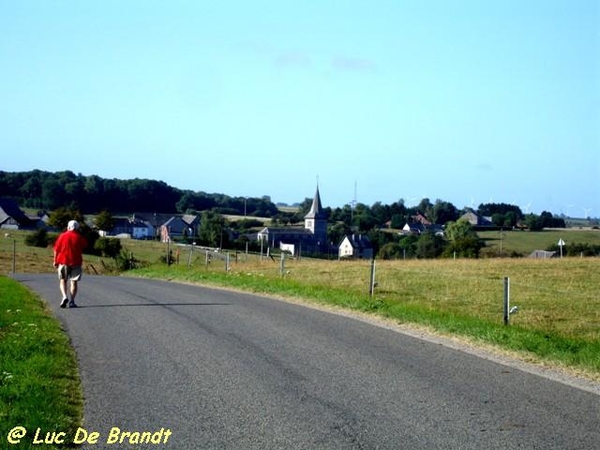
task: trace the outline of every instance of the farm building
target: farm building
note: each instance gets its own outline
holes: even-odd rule
[[[11,199],[0,198],[0,228],[16,230],[21,229],[32,229],[36,227],[36,223],[39,222],[39,219],[31,219],[23,212],[15,201]]]
[[[469,208],[466,213],[462,215],[459,219],[464,219],[468,221],[473,227],[478,228],[484,228],[488,227],[493,228],[494,226],[493,221],[492,223],[491,217],[486,217],[478,215],[475,211]]]

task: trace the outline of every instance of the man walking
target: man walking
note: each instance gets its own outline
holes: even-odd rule
[[[58,269],[59,285],[62,296],[61,308],[70,307],[76,307],[75,300],[78,288],[78,284],[82,275],[83,251],[87,244],[87,240],[78,232],[79,226],[78,221],[72,220],[68,222],[67,231],[59,235],[54,245],[54,267]]]

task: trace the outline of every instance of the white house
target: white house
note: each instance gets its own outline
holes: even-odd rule
[[[373,249],[369,240],[366,236],[353,234],[349,236],[347,235],[344,237],[338,248],[338,254],[339,258],[372,259],[373,257]]]

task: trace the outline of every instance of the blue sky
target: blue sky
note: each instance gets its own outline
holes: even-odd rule
[[[600,4],[597,0],[541,1],[262,1],[40,1],[0,0],[0,171],[65,170],[108,178],[145,178],[161,180],[178,188],[240,196],[270,196],[274,202],[295,203],[313,195],[318,180],[324,206],[343,206],[355,199],[369,205],[377,201],[389,204],[402,198],[411,206],[425,197],[450,201],[460,208],[492,201],[517,204],[525,211],[600,216]]]

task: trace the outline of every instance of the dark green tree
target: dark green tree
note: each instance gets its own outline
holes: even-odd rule
[[[535,214],[531,213],[532,214],[528,214],[525,218],[525,223],[529,231],[539,231],[543,230],[543,219],[539,216]]]
[[[347,235],[351,233],[349,226],[342,222],[336,222],[328,225],[327,235],[329,241],[334,243],[336,245],[340,244],[343,238]]]
[[[113,217],[109,211],[103,210],[95,217],[94,224],[98,230],[107,231],[107,232],[113,229],[114,225],[114,221]]]
[[[426,232],[421,234],[417,242],[416,247],[416,257],[420,259],[435,258],[439,257],[443,253],[444,247],[444,239],[440,236],[430,232]]]
[[[457,220],[459,216],[458,210],[452,203],[438,199],[433,206],[431,210],[431,217],[427,216],[432,223],[444,225],[448,222]]]
[[[431,219],[430,219],[433,215],[433,209],[434,205],[431,202],[429,198],[423,198],[418,205],[417,204],[416,210],[420,212],[431,221]]]
[[[82,227],[85,226],[85,220],[83,215],[79,210],[73,209],[66,207],[58,207],[49,215],[48,224],[54,228],[62,232],[66,230],[68,222],[71,220],[76,220]]]
[[[400,214],[395,214],[391,217],[390,226],[393,229],[402,229],[406,223],[407,221],[405,216]]]
[[[358,202],[354,210],[352,225],[357,227],[359,232],[365,232],[374,228],[378,223],[376,217],[372,213],[371,209],[366,205]]]
[[[473,228],[473,226],[466,220],[460,219],[457,221],[448,223],[445,230],[445,235],[448,241],[449,245],[444,248],[444,256],[454,256],[474,258],[478,257],[481,249],[485,244],[479,237]]]
[[[400,238],[399,243],[403,253],[402,257],[411,258],[415,258],[416,254],[417,243],[420,237],[410,234],[412,235],[407,235]]]
[[[59,207],[64,204],[64,190],[62,186],[58,181],[52,178],[47,178],[42,184],[42,204],[43,208],[51,210],[55,209]]]
[[[383,245],[379,250],[377,254],[378,259],[388,260],[397,259],[402,259],[404,254],[404,250],[400,243],[394,242],[390,242]]]
[[[199,236],[199,242],[203,245],[222,248],[228,244],[228,231],[226,225],[226,220],[219,214],[209,211],[204,211],[201,216],[201,218],[198,232]]]
[[[45,228],[40,228],[34,232],[27,235],[25,239],[25,245],[43,248],[47,248],[51,241]]]
[[[94,244],[94,249],[102,255],[102,256],[110,258],[117,258],[120,254],[122,249],[122,245],[120,240],[116,238],[99,237]]]

